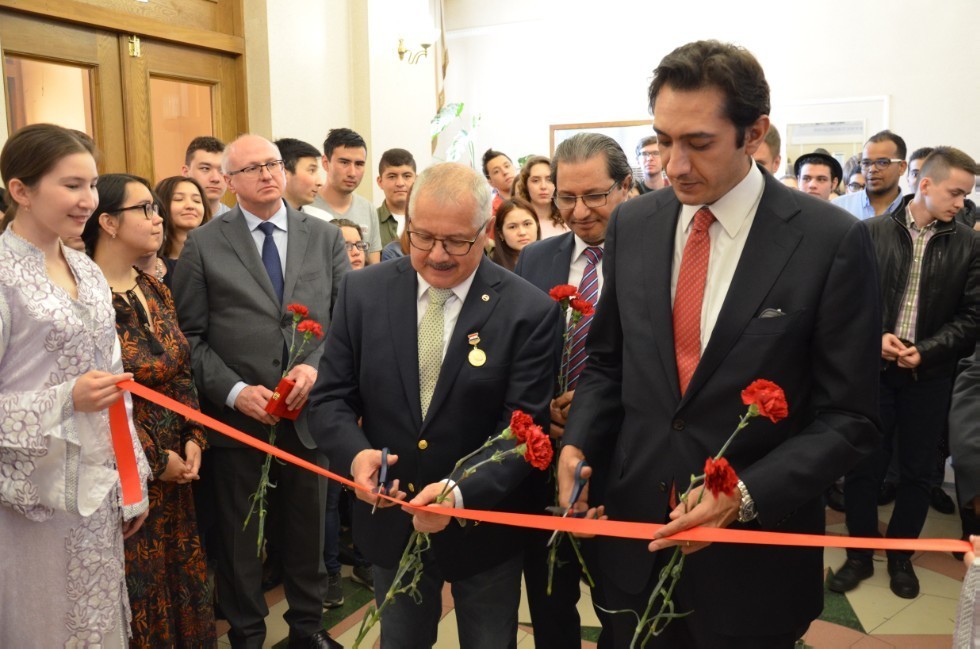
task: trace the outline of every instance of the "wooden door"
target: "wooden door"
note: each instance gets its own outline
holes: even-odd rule
[[[101,152],[100,173],[127,172],[144,177],[152,182],[179,173],[185,147],[196,135],[212,135],[227,142],[248,129],[239,54],[206,49],[35,15],[0,9],[0,44],[3,48],[4,78],[8,100],[8,130],[12,132],[24,118],[16,74],[20,68],[49,66],[46,74],[76,71],[82,78],[81,101],[86,104],[84,125],[69,125],[92,134]],[[186,95],[206,107],[205,118],[187,125],[179,105],[175,115],[162,115],[159,103],[154,108],[153,97],[168,92]],[[59,102],[38,92],[37,101]],[[165,122],[178,125],[168,137]],[[34,110],[34,116],[49,115],[51,111]],[[58,121],[49,117],[29,121]],[[154,127],[159,132],[155,142]]]
[[[236,59],[232,56],[150,39],[141,39],[139,56],[132,55],[128,39],[119,40],[127,154],[130,171],[155,182],[179,172],[184,150],[192,138],[201,135],[212,135],[227,142],[246,130],[236,85]],[[201,112],[208,118],[201,120]]]
[[[22,98],[21,88],[14,87],[18,80],[17,70],[28,64],[51,64],[55,68],[80,68],[84,75],[84,95],[91,121],[89,134],[93,136],[101,153],[100,172],[120,171],[127,169],[124,134],[119,125],[123,123],[123,103],[117,33],[93,29],[0,10],[0,42],[3,48],[3,75],[7,97],[12,99],[8,111],[8,127],[11,131],[17,124],[14,120],[23,116],[18,114],[18,98]]]

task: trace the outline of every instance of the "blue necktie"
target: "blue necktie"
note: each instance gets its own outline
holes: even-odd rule
[[[282,302],[284,290],[284,282],[280,257],[279,252],[274,240],[273,236],[276,226],[269,222],[263,222],[257,227],[264,233],[265,237],[262,248],[262,261],[271,281],[274,290],[280,303]]]

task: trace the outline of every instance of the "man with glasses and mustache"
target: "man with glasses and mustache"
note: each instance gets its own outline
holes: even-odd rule
[[[444,581],[451,582],[461,646],[492,649],[515,646],[523,553],[527,531],[509,526],[460,524],[451,519],[453,507],[540,513],[546,505],[545,475],[518,458],[487,464],[456,486],[440,504],[446,515],[415,512],[413,517],[376,496],[382,465],[383,449],[387,449],[386,493],[417,505],[433,504],[458,461],[508,426],[513,410],[521,409],[547,430],[556,362],[554,351],[559,309],[548,296],[485,257],[482,250],[493,227],[490,190],[484,178],[467,166],[447,162],[427,168],[416,179],[410,200],[409,255],[344,276],[311,403],[311,430],[333,467],[349,472],[366,491],[358,491],[352,514],[354,543],[374,566],[375,599],[380,607],[391,584],[412,528],[430,533],[432,546],[425,554],[418,603],[405,593],[395,598],[381,618],[382,647],[428,647],[436,642]],[[466,466],[488,459],[496,446],[477,454]]]
[[[603,258],[606,229],[613,210],[626,200],[632,183],[631,169],[624,152],[613,139],[599,133],[580,133],[560,143],[552,159],[552,178],[556,187],[554,202],[571,231],[527,246],[521,253],[514,272],[545,292],[560,284],[575,285],[583,298],[597,304],[603,285]],[[538,534],[529,546],[525,574],[535,639],[539,646],[556,647],[581,646],[581,638],[576,604],[579,598],[580,565],[569,543],[559,545],[560,565],[556,568],[552,594],[548,594],[547,542],[550,534]],[[551,403],[551,435],[559,440],[562,436],[577,381],[587,362],[585,346],[592,318],[588,316],[579,321],[573,336],[572,351],[568,364],[568,391],[557,396]],[[641,151],[658,150],[655,137],[653,143],[642,146]]]
[[[265,442],[271,425],[277,425],[277,446],[314,464],[326,465],[310,434],[306,407],[295,421],[280,420],[264,410],[282,375],[292,336],[292,315],[285,308],[294,302],[308,307],[310,317],[328,330],[340,281],[351,265],[338,227],[290,208],[283,199],[284,165],[279,148],[260,136],[243,135],[225,148],[222,164],[225,180],[239,201],[236,207],[191,232],[184,246],[172,286],[180,325],[191,347],[193,372],[204,412]],[[261,589],[262,561],[257,552],[257,516],[243,527],[266,455],[221,435],[209,435],[218,535],[217,595],[231,627],[228,635],[233,647],[263,647],[268,609]],[[277,524],[265,527],[282,557],[290,647],[338,647],[322,627],[322,596],[327,576],[322,559],[326,480],[294,465],[273,462],[268,507]],[[315,380],[323,346],[314,341],[286,376],[296,382],[285,403],[291,409],[303,408]]]
[[[907,149],[905,141],[899,136],[888,130],[884,130],[870,137],[863,149],[860,167],[865,179],[865,188],[863,192],[848,193],[834,200],[832,204],[847,211],[862,220],[892,212],[900,206],[903,195],[899,183],[907,168],[905,160]]]

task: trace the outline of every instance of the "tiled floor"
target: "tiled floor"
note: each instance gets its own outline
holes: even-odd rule
[[[811,626],[804,638],[807,645],[816,649],[946,649],[950,646],[961,582],[965,571],[963,564],[948,554],[921,553],[912,558],[921,586],[921,594],[914,600],[901,599],[890,592],[884,556],[876,557],[874,576],[846,595],[828,593],[823,617]],[[345,567],[346,606],[325,616],[325,622],[333,637],[346,647],[352,647],[370,596],[369,592],[349,579],[349,568]],[[267,593],[270,606],[267,647],[284,646],[288,630],[282,618],[286,607],[281,587]],[[922,538],[960,538],[960,523],[957,514],[946,516],[931,510]],[[454,649],[459,646],[451,596],[447,589],[443,598],[444,616],[440,624],[437,649]],[[587,588],[583,586],[583,596],[578,605],[583,627],[599,627]],[[842,515],[828,509],[827,518],[827,533],[846,534]],[[844,550],[830,548],[825,551],[825,567],[835,570],[844,562]],[[533,649],[534,642],[530,627],[521,625],[518,636],[518,648]],[[527,623],[530,618],[523,596],[518,620]],[[887,521],[891,513],[891,505],[879,508],[880,520]],[[377,630],[361,646],[376,647]],[[219,622],[219,635],[227,632],[227,625]],[[222,636],[218,645],[229,646],[226,637]],[[583,640],[583,647],[595,647],[594,643]],[[952,485],[946,483],[947,492],[952,493]]]

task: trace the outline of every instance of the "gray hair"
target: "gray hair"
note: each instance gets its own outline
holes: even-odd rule
[[[412,188],[408,209],[409,215],[415,215],[415,205],[419,196],[424,192],[432,193],[439,201],[461,203],[466,196],[472,197],[476,203],[475,225],[485,224],[491,216],[491,193],[485,178],[469,167],[458,163],[447,162],[430,166],[418,175]]]
[[[586,132],[577,134],[561,142],[556,149],[551,162],[551,172],[552,180],[557,186],[559,163],[581,163],[600,155],[605,157],[608,175],[617,183],[621,183],[628,177],[632,176],[632,169],[623,150],[617,142],[608,136],[598,133]]]

